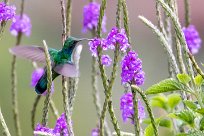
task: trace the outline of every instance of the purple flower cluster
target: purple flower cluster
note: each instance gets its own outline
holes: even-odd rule
[[[36,69],[32,72],[31,81],[31,86],[34,87],[35,87],[39,80],[42,76],[44,73],[44,69],[42,68],[38,68]],[[55,92],[54,91],[54,84],[52,83],[51,89],[51,93]],[[44,95],[45,96],[47,92],[46,90],[42,95]]]
[[[184,27],[183,29],[183,33],[184,33],[187,44],[189,49],[192,54],[194,54],[198,53],[199,50],[201,46],[202,41],[197,30],[196,29],[194,25],[189,25],[188,27]]]
[[[40,132],[44,132],[50,134],[54,136],[69,136],[67,128],[66,117],[65,119],[65,115],[64,113],[57,119],[56,124],[54,128],[54,129],[49,128],[45,127],[40,124],[37,125],[35,129],[34,133],[40,131]],[[35,136],[37,136],[36,134]]]
[[[144,82],[145,76],[144,78],[145,74],[142,69],[142,62],[138,57],[137,53],[133,52],[135,51],[131,51],[125,56],[124,57],[121,63],[122,72],[121,73],[121,80],[122,84],[129,83],[133,83],[139,86],[140,84],[141,86]]]
[[[95,2],[92,2],[87,5],[85,7],[84,5],[83,18],[84,16],[83,21],[83,32],[86,32],[88,30],[95,30],[97,27],[97,25],[99,17],[100,8],[100,4],[99,4]],[[103,32],[106,32],[106,26],[105,28],[106,22],[106,16],[104,16],[102,22],[102,28]]]
[[[34,131],[34,133],[35,135],[33,136],[39,136],[35,134],[35,132],[39,132],[37,131],[41,132],[45,132],[51,135],[55,135],[53,133],[53,129],[52,129],[45,127],[38,123]]]
[[[127,119],[131,119],[132,123],[134,123],[133,116],[134,115],[133,98],[132,93],[129,92],[123,95],[122,96],[120,99],[120,109],[122,112],[122,116],[124,123],[125,121],[126,123]],[[140,100],[138,100],[138,113],[139,119],[140,121],[145,118],[145,110]]]
[[[102,64],[106,66],[110,66],[112,61],[112,59],[107,55],[102,55],[101,58]]]
[[[23,14],[22,17],[20,15],[16,15],[13,19],[12,24],[10,28],[10,31],[12,35],[17,36],[20,32],[26,35],[26,36],[30,36],[32,26],[31,23],[30,18],[25,14]]]
[[[90,52],[91,50],[92,56],[97,57],[98,53],[97,54],[97,49],[99,46],[105,51],[109,49],[115,49],[116,44],[119,44],[120,48],[120,49],[122,52],[126,52],[126,51],[130,46],[129,42],[128,44],[128,39],[127,37],[124,29],[119,30],[119,29],[115,27],[113,28],[112,29],[108,35],[106,39],[103,39],[95,38],[89,42]],[[110,65],[112,60],[111,59],[108,55],[103,55],[101,59],[102,59],[102,64],[106,66],[108,66]]]
[[[91,136],[99,136],[99,128],[96,128],[92,129],[92,131]]]
[[[68,132],[66,120],[65,113],[63,113],[58,119],[56,123],[55,127],[53,131],[55,133],[60,133],[58,134],[62,133],[63,135],[64,136],[68,136]]]
[[[116,27],[112,28],[112,29],[108,35],[106,39],[107,42],[106,43],[110,49],[115,49],[116,42],[117,43],[120,45],[120,49],[122,52],[126,52],[127,48],[131,47],[130,46],[129,42],[128,44],[128,39],[124,29],[119,30],[117,29],[119,28]]]
[[[4,3],[5,2],[0,2],[0,22],[5,21],[12,19],[15,15],[16,13],[15,14],[16,7],[14,6],[9,6]]]

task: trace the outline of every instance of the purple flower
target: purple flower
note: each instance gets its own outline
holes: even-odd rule
[[[30,36],[32,26],[31,23],[30,18],[25,14],[23,14],[22,18],[20,15],[16,15],[13,19],[12,24],[10,28],[10,31],[12,35],[17,36],[19,32],[20,33],[21,32],[27,36]]]
[[[37,125],[34,132],[36,131],[45,132],[54,136],[62,136],[60,135],[65,136],[69,136],[67,128],[66,117],[65,119],[65,115],[64,113],[57,119],[56,124],[54,128],[55,129],[53,129],[46,127],[43,126],[39,124]]]
[[[39,132],[37,131],[41,132],[45,132],[49,134],[54,135],[53,131],[54,130],[47,127],[45,127],[38,123],[34,131],[34,132],[35,136],[39,136],[35,134],[35,132]]]
[[[34,70],[32,74],[31,81],[31,86],[34,87],[35,87],[38,81],[44,73],[44,69],[43,68],[39,68],[35,70]]]
[[[53,131],[55,133],[62,133],[63,135],[64,136],[68,136],[67,123],[66,122],[65,113],[64,113],[57,119],[55,127]]]
[[[194,54],[198,53],[199,50],[201,46],[202,41],[197,30],[196,29],[194,25],[189,25],[186,29],[186,27],[183,28],[183,32],[185,36],[186,41],[189,49],[192,54]]]
[[[108,35],[106,39],[106,42],[109,48],[111,49],[115,49],[116,42],[117,43],[120,45],[120,49],[122,52],[126,52],[127,48],[131,47],[130,46],[128,42],[128,39],[124,29],[118,30],[119,29],[115,27],[113,28],[112,29]]]
[[[132,123],[134,123],[133,117],[134,115],[134,109],[133,100],[132,100],[133,98],[132,93],[129,92],[123,95],[122,96],[120,99],[120,109],[122,112],[122,117],[124,122],[128,121],[127,120],[127,119],[131,119]],[[145,110],[140,100],[138,100],[138,112],[139,120],[142,121],[142,119],[146,118],[145,117]]]
[[[92,2],[88,4],[89,5],[84,6],[83,19],[83,32],[86,32],[88,30],[95,30],[97,27],[99,16],[100,8],[100,4],[99,4],[95,2]],[[106,22],[106,16],[104,16],[102,22],[102,28],[103,32],[106,32],[106,26],[105,28]]]
[[[9,6],[4,3],[5,2],[0,2],[0,22],[5,21],[12,19],[15,15],[16,13],[15,14],[16,7],[14,6]]]
[[[101,58],[102,64],[106,66],[110,66],[112,61],[112,59],[107,55],[102,55]]]
[[[142,62],[138,57],[137,53],[133,52],[135,51],[130,51],[126,56],[124,56],[123,60],[122,58],[121,66],[122,70],[121,75],[121,80],[122,84],[127,83],[128,81],[128,83],[132,82],[137,85],[138,85],[138,86],[143,84],[144,82],[144,78],[145,74],[142,70]]]
[[[99,38],[95,38],[88,43],[90,48],[91,53],[92,51],[92,56],[96,57],[98,53],[97,52],[97,47],[101,45],[101,40]]]
[[[36,69],[32,72],[31,81],[31,86],[34,87],[35,87],[39,80],[42,76],[44,73],[44,69],[42,68],[38,68]],[[54,91],[54,84],[52,83],[51,89],[51,93],[55,92]],[[42,95],[44,95],[45,96],[47,92],[46,90]]]
[[[91,136],[99,136],[99,128],[96,128],[92,129],[92,131]]]

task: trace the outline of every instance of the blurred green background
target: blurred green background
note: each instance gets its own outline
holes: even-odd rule
[[[162,47],[156,38],[156,36],[143,24],[138,19],[138,15],[143,15],[149,19],[156,25],[155,8],[155,1],[151,0],[137,0],[133,1],[127,1],[129,11],[131,38],[133,42],[133,47],[138,53],[143,62],[143,68],[146,74],[145,84],[141,87],[145,89],[149,86],[167,77],[168,76],[167,63],[167,58]],[[32,34],[29,38],[23,36],[22,45],[37,45],[42,46],[42,40],[46,40],[49,47],[60,49],[61,47],[61,35],[62,33],[60,0],[37,0],[33,1],[29,0],[25,2],[25,13],[30,16],[32,23]],[[96,127],[97,121],[96,113],[92,97],[91,80],[90,76],[91,72],[91,56],[86,42],[84,42],[84,46],[81,57],[80,64],[80,69],[81,75],[79,83],[79,88],[76,97],[74,106],[73,119],[74,131],[76,136],[87,136],[91,134],[91,129]],[[12,56],[9,54],[8,49],[15,45],[16,39],[9,33],[10,21],[6,27],[4,35],[0,43],[0,103],[4,117],[10,130],[12,135],[14,135],[14,127],[11,102],[11,60]],[[18,59],[17,62],[17,68],[18,82],[17,86],[18,90],[18,101],[21,125],[23,135],[32,135],[31,126],[31,110],[36,94],[30,86],[31,73],[33,70],[32,65],[29,61]],[[71,34],[76,37],[86,37],[91,38],[90,34],[81,34],[82,26],[82,22],[83,6],[88,3],[88,0],[74,0],[73,2],[72,23]],[[113,89],[113,102],[115,111],[117,114],[121,128],[126,131],[134,132],[133,127],[131,123],[123,123],[121,119],[121,114],[119,106],[119,101],[124,89],[122,87],[120,83],[120,74],[118,71],[118,76]],[[204,22],[203,11],[204,0],[197,0],[195,1],[191,0],[191,12],[192,22],[198,29],[203,40],[204,29],[203,26]],[[115,24],[116,0],[114,1],[108,1],[106,13],[107,17],[107,30],[109,31]],[[63,111],[61,87],[61,78],[57,78],[55,81],[55,92],[52,96],[61,115]],[[179,1],[179,14],[182,25],[184,24],[183,0]],[[41,122],[43,101],[42,98],[37,110],[38,110],[37,115],[36,122]],[[200,52],[195,56],[199,63],[203,61],[204,48],[201,48]],[[55,121],[51,112],[49,115],[49,126],[53,128]],[[16,4],[18,14],[21,0],[10,1],[11,4]],[[100,91],[102,96],[101,100],[103,103],[104,97],[101,81],[99,81]],[[108,117],[109,125],[110,123],[109,118]]]

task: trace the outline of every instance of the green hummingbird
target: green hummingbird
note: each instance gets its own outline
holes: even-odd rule
[[[60,50],[58,50],[51,48],[48,49],[50,55],[52,68],[52,80],[53,80],[60,75],[62,75],[68,77],[78,77],[79,75],[79,71],[76,66],[74,61],[76,60],[74,59],[79,59],[82,48],[82,45],[78,45],[77,47],[77,43],[83,40],[90,40],[85,38],[81,39],[79,39],[71,36],[66,38],[63,48]],[[37,46],[17,46],[9,49],[10,53],[19,57],[28,59],[32,61],[38,62],[45,63],[46,61],[44,50],[44,48]],[[41,77],[37,83],[35,87],[35,90],[37,94],[41,94],[45,92],[47,89],[47,71],[45,67],[45,71],[44,73]]]

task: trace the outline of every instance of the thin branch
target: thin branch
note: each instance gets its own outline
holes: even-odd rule
[[[34,131],[35,128],[35,119],[37,106],[40,100],[41,96],[42,95],[38,95],[35,99],[32,110],[31,111],[31,126]]]
[[[65,114],[67,125],[68,132],[70,136],[74,136],[71,120],[71,114],[69,105],[68,96],[67,82],[65,77],[63,75],[62,78],[62,86],[63,102]],[[67,18],[66,19],[65,8],[65,1],[63,0],[60,1],[61,7],[62,23],[62,32],[63,30],[62,35],[62,40],[63,46],[66,38],[66,34],[67,34],[71,33],[66,31],[66,30],[70,31],[70,29],[71,28],[66,28],[67,26],[66,22],[70,23],[70,20],[67,21],[67,19],[70,19],[69,16],[71,17],[71,15],[66,15],[69,17]],[[68,0],[67,4],[69,4],[70,4],[71,0]],[[67,14],[71,14],[72,13],[67,11]],[[66,5],[68,6],[70,5]],[[70,7],[69,9],[71,9]],[[70,27],[70,25],[68,26]]]
[[[185,14],[185,25],[187,28],[190,24],[190,20],[191,22],[190,17],[190,0],[184,0]]]
[[[179,71],[176,61],[175,56],[173,54],[172,50],[169,48],[168,43],[165,38],[163,34],[159,31],[157,27],[152,24],[151,22],[144,17],[143,16],[139,16],[139,19],[145,23],[149,28],[151,28],[152,31],[156,34],[158,38],[161,42],[163,46],[167,53],[169,60],[170,61],[175,75],[176,75],[180,72]]]
[[[138,92],[141,96],[146,106],[149,116],[151,120],[152,125],[154,132],[155,136],[158,136],[158,127],[157,129],[156,124],[152,110],[146,96],[144,92],[138,87],[134,85],[131,85],[131,86],[133,90]]]
[[[52,79],[52,70],[50,56],[46,42],[43,40],[45,54],[46,60],[46,66],[47,70],[46,68],[47,80],[47,91],[46,98],[44,102],[43,114],[42,123],[43,126],[47,126],[48,120],[48,114],[50,102],[51,97],[51,93]]]
[[[193,65],[193,66],[196,70],[202,77],[204,80],[204,74],[201,69],[198,65],[194,57],[191,53],[187,53],[189,54],[189,57]]]
[[[50,106],[51,110],[52,111],[54,116],[56,120],[60,117],[59,114],[58,110],[57,109],[53,100],[51,98],[50,102]]]
[[[178,17],[166,3],[162,0],[157,0],[161,5],[166,12],[171,18],[174,25],[174,26],[176,33],[177,36],[182,47],[184,51],[184,58],[187,66],[188,74],[190,75],[191,79],[193,79],[193,75],[192,66],[189,59],[189,54],[188,56],[189,51],[185,38],[185,37],[182,30],[181,26],[179,22],[179,18]]]
[[[1,106],[0,109],[0,121],[3,128],[3,131],[2,132],[4,136],[11,136],[8,128],[5,121],[1,111]]]
[[[15,128],[17,136],[21,136],[22,135],[21,132],[19,117],[18,103],[17,92],[17,79],[16,64],[16,57],[17,56],[13,55],[11,66],[11,85],[12,101],[13,112],[14,122]],[[18,46],[19,45],[21,41],[22,33],[19,33],[17,36],[16,46]]]

